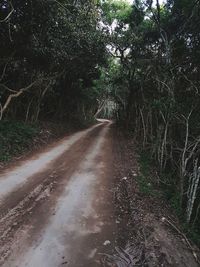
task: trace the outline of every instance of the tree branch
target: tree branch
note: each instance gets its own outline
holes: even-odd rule
[[[0,20],[0,23],[6,22],[10,17],[14,11],[14,6],[13,8],[12,2],[9,2],[10,6],[11,6],[11,10],[7,16],[2,20]]]
[[[22,88],[17,91],[11,89],[4,85],[0,85],[2,86],[6,89],[10,91],[11,92],[13,93],[9,95],[4,105],[2,107],[2,103],[1,105],[0,120],[1,120],[5,111],[8,107],[13,98],[17,98],[18,97],[26,91],[28,90],[40,80],[37,80],[33,82],[26,87],[24,88]]]

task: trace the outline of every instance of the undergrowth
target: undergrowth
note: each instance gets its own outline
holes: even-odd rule
[[[24,151],[30,146],[33,139],[39,132],[39,126],[35,125],[26,124],[22,122],[10,121],[0,121],[0,161],[3,162],[10,160],[12,157],[22,153]]]
[[[137,180],[140,190],[144,195],[157,197],[162,195],[166,199],[182,223],[180,225],[181,230],[200,248],[200,230],[195,228],[188,224],[184,223],[185,218],[179,203],[180,203],[179,199],[179,195],[178,195],[176,190],[176,186],[173,182],[174,178],[172,173],[163,173],[160,179],[159,188],[155,178],[156,177],[152,177],[154,173],[153,169],[156,169],[155,165],[147,151],[138,151],[139,155],[140,174],[137,178]]]
[[[141,192],[149,196],[159,196],[160,194],[155,188],[150,177],[151,169],[151,165],[152,163],[150,158],[147,153],[141,151],[139,159],[140,171],[140,175],[137,176],[137,181]]]
[[[76,131],[90,126],[96,122],[93,120],[81,121],[74,117],[74,121],[55,122],[47,121],[35,123],[26,123],[19,121],[10,121],[8,120],[0,121],[0,162],[6,162],[10,160],[14,157],[22,154],[27,151],[32,150],[32,145],[37,143],[37,145],[49,142],[49,141],[62,136],[67,133]]]

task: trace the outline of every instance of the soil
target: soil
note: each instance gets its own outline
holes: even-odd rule
[[[72,267],[125,266],[181,266],[194,267],[199,266],[194,256],[194,251],[189,248],[182,235],[174,230],[172,226],[167,224],[167,220],[172,221],[177,225],[176,217],[170,217],[171,212],[165,201],[158,198],[144,196],[139,190],[135,177],[139,173],[139,169],[132,139],[125,137],[111,122],[101,121],[96,125],[86,130],[75,133],[60,140],[27,158],[20,161],[4,170],[0,177],[0,188],[1,192],[0,207],[0,266],[9,267],[51,267],[68,266]],[[164,216],[166,220],[162,220]]]

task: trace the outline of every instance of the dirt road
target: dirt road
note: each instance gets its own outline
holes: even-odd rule
[[[1,174],[0,183],[0,193],[1,197],[0,202],[1,207],[0,222],[0,244],[1,266],[37,267],[76,266],[99,266],[100,253],[109,253],[112,245],[115,228],[114,218],[112,213],[113,207],[109,173],[108,167],[110,150],[108,132],[111,123],[104,122],[82,131],[60,141],[52,147],[28,160],[11,170],[8,170]]]
[[[107,121],[101,121],[95,126],[67,137],[45,148],[42,152],[38,153],[15,166],[4,171],[0,176],[0,266],[7,267],[98,267],[102,266],[123,267],[133,266],[146,267],[170,266],[175,267],[198,267],[199,251],[196,247],[190,247],[181,234],[170,225],[163,222],[162,217],[167,218],[178,226],[178,219],[172,213],[166,202],[162,197],[143,194],[138,187],[137,178],[140,174],[133,138],[129,138],[120,130]]]

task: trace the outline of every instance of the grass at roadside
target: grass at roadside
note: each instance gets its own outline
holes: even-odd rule
[[[2,167],[13,158],[24,155],[30,151],[36,150],[42,146],[51,142],[63,136],[68,133],[72,133],[90,126],[96,122],[94,120],[86,121],[81,121],[76,118],[74,121],[65,121],[61,122],[47,121],[41,121],[37,123],[25,123],[21,121],[12,121],[8,120],[0,121],[0,167]]]
[[[31,145],[33,139],[39,132],[39,126],[35,125],[26,124],[22,122],[10,121],[0,121],[0,160],[1,162],[5,162],[11,159],[12,157],[22,153]]]

